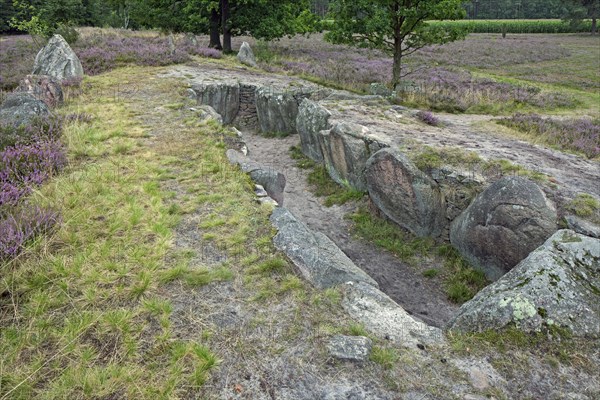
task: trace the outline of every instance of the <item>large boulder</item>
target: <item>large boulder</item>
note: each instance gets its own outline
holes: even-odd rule
[[[256,67],[258,66],[253,52],[250,46],[247,42],[243,42],[238,53],[237,57],[240,62],[245,65],[252,67]]]
[[[292,134],[296,133],[296,120],[299,108],[296,96],[291,92],[276,90],[270,87],[261,87],[256,92],[256,103],[258,122],[260,131],[264,133],[275,133]]]
[[[200,104],[207,105],[213,108],[217,113],[221,115],[224,124],[231,124],[235,119],[238,113],[240,106],[240,85],[236,82],[220,82],[222,83],[206,84],[201,84],[193,87],[197,102]]]
[[[503,178],[488,187],[451,223],[450,240],[460,253],[476,267],[482,270],[490,280],[496,280],[516,265],[557,230],[557,217],[556,210],[536,184],[522,177],[512,176]]]
[[[458,313],[449,324],[449,329],[465,332],[480,332],[491,329],[495,330],[513,326],[527,332],[539,331],[547,327],[555,326],[569,329],[575,336],[600,338],[600,240],[582,235],[570,230],[560,230],[550,237],[546,242],[510,271],[497,281],[481,291],[470,301],[462,305]]]
[[[225,153],[231,163],[239,165],[243,172],[249,173],[252,180],[263,187],[271,198],[275,200],[280,205],[282,205],[284,200],[284,191],[286,183],[286,179],[284,175],[271,167],[262,165],[252,160],[241,152],[231,149],[230,149]]]
[[[300,104],[296,122],[296,129],[300,137],[302,151],[309,158],[317,162],[323,162],[323,156],[318,137],[319,131],[328,130],[332,127],[329,121],[331,114],[326,108],[311,100],[305,98]]]
[[[368,160],[374,153],[389,145],[379,142],[370,136],[368,128],[363,126],[351,123],[338,123],[330,130],[321,131],[318,136],[321,149],[326,167],[331,178],[338,183],[342,185],[348,185],[360,191],[367,191],[367,186],[365,174],[366,166]]]
[[[319,289],[329,288],[348,282],[363,282],[371,287],[377,287],[377,283],[346,256],[329,237],[321,233],[312,231],[285,208],[276,208],[271,217],[271,221],[278,231],[273,240],[275,247],[286,254],[298,268],[306,280]]]
[[[81,63],[77,56],[61,35],[54,35],[48,42],[45,47],[40,50],[36,57],[32,74],[35,75],[48,75],[60,81],[72,79],[83,78],[84,72]]]
[[[0,121],[4,124],[11,124],[17,126],[29,124],[35,117],[43,117],[49,115],[50,111],[46,103],[36,98],[33,94],[26,92],[13,92],[7,96],[5,100],[0,107]]]
[[[386,148],[374,154],[367,162],[365,175],[369,196],[376,207],[387,217],[402,227],[421,237],[438,237],[443,231],[446,225],[445,214],[445,202],[437,183],[416,167],[405,155],[394,149]]]
[[[27,92],[31,94],[36,98],[43,101],[48,107],[53,108],[62,104],[64,100],[63,92],[60,83],[55,79],[46,75],[28,75],[18,83],[19,85],[16,91],[23,92]]]
[[[366,329],[377,336],[403,346],[414,348],[424,345],[438,345],[444,343],[444,336],[442,331],[438,328],[430,326],[408,314],[405,310],[388,296],[376,288],[363,282],[348,282],[342,286],[343,295],[342,306],[351,317],[363,324]]]

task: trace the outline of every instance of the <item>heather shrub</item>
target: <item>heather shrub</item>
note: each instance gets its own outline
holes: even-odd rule
[[[417,118],[423,122],[429,125],[433,126],[437,126],[441,125],[441,121],[432,113],[428,111],[419,111],[416,115]]]
[[[583,118],[563,120],[542,117],[536,114],[524,114],[518,113],[509,118],[505,118],[498,121],[502,125],[510,127],[542,139],[547,143],[560,148],[567,149],[582,153],[591,159],[600,156],[600,121]]]
[[[27,125],[15,126],[11,124],[6,124],[0,123],[0,152],[7,147],[19,144],[26,144],[41,140],[57,140],[62,134],[63,125],[65,117],[51,116],[53,117],[42,117],[32,120],[31,124]]]
[[[46,233],[53,227],[60,222],[60,216],[58,212],[38,207],[29,206],[11,210],[13,211],[4,214],[0,214],[0,262],[6,261],[12,259],[21,253],[25,245],[32,241],[36,236]]]
[[[7,147],[0,153],[0,206],[14,206],[35,187],[40,185],[64,168],[67,162],[66,156],[63,145],[57,140],[45,140],[27,144],[23,144]]]

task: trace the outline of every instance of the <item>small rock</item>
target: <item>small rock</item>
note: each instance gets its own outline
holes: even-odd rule
[[[361,362],[368,361],[370,353],[372,349],[372,340],[363,336],[352,336],[336,335],[329,340],[328,349],[331,356],[341,360],[345,360]]]
[[[273,209],[279,207],[279,203],[270,197],[261,197],[258,199],[261,204],[266,204],[273,207]]]
[[[284,191],[286,184],[286,179],[284,175],[271,167],[264,166],[252,160],[240,152],[232,149],[226,151],[226,155],[231,163],[239,165],[244,172],[249,173],[252,180],[258,184],[263,186],[271,198],[276,201],[279,205],[283,205],[284,195]]]
[[[256,60],[256,59],[250,46],[247,42],[243,42],[238,53],[237,57],[240,62],[245,65],[256,68],[258,66]]]
[[[210,106],[206,105],[201,105],[194,109],[198,114],[200,121],[204,121],[213,120],[220,124],[224,123],[223,122],[223,119],[221,115],[215,111],[215,109]]]
[[[268,194],[262,185],[255,185],[255,194],[259,197],[267,197],[268,195]]]
[[[591,222],[578,217],[573,215],[570,215],[565,218],[568,228],[574,231],[583,235],[595,238],[600,239],[600,226],[596,225]]]

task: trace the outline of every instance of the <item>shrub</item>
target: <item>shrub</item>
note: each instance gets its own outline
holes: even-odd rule
[[[600,156],[600,121],[596,121],[586,118],[563,120],[557,120],[549,118],[544,118],[536,114],[522,114],[518,113],[509,118],[505,118],[498,121],[501,124],[542,139],[550,145],[558,147],[562,149],[567,149],[582,153],[591,159]]]
[[[0,261],[5,261],[16,257],[22,250],[25,245],[39,235],[47,232],[60,221],[60,216],[58,212],[37,207],[27,207],[15,211],[4,216],[0,216]]]
[[[16,126],[11,124],[4,124],[0,123],[0,152],[7,147],[19,144],[27,144],[42,140],[57,140],[62,134],[64,118],[60,117],[45,117],[33,119],[29,125]],[[71,116],[66,118],[75,118]]]
[[[416,115],[418,119],[427,124],[433,126],[439,126],[441,125],[441,121],[432,113],[428,111],[419,111]]]

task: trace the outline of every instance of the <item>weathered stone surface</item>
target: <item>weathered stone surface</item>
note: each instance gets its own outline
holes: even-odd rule
[[[198,103],[210,106],[219,114],[222,116],[223,122],[225,124],[231,124],[237,116],[239,108],[240,88],[238,82],[220,82],[222,83],[208,84],[203,84],[192,87],[197,96],[196,97]]]
[[[224,123],[221,114],[217,113],[215,109],[208,105],[201,105],[196,108],[192,109],[197,112],[200,121],[204,121],[213,120],[220,124]]]
[[[296,121],[296,129],[300,137],[302,151],[309,158],[317,162],[323,162],[323,156],[318,137],[319,131],[328,130],[332,127],[329,121],[331,113],[324,107],[313,101],[305,98],[300,104],[298,114]]]
[[[184,40],[184,44],[189,47],[191,47],[193,48],[198,46],[198,41],[195,34],[190,32],[189,32],[185,34]]]
[[[451,243],[476,267],[482,270],[490,280],[496,280],[526,257],[556,231],[557,214],[555,209],[538,186],[525,178],[513,176],[503,178],[491,185],[478,196],[461,215],[452,222],[450,232]]]
[[[570,215],[565,218],[567,223],[568,228],[578,233],[595,238],[600,239],[600,226],[597,225],[591,222],[578,217],[576,216]]]
[[[258,122],[260,131],[267,133],[279,133],[292,134],[296,133],[296,119],[298,115],[298,100],[293,92],[286,92],[274,89],[270,87],[261,87],[256,92],[256,103]]]
[[[362,323],[366,329],[379,337],[390,340],[405,347],[415,347],[419,344],[426,345],[432,345],[444,343],[444,339],[442,331],[410,316],[403,308],[378,289],[363,282],[355,283],[350,282],[343,285],[344,295],[342,305],[352,318]]]
[[[405,156],[397,150],[389,149],[382,149],[376,153],[368,160],[365,174],[368,191],[372,201],[386,216],[399,225],[419,236],[424,237],[428,236],[437,237],[442,233],[446,225],[445,214],[445,202],[437,183],[420,170]]]
[[[366,165],[369,158],[378,151],[388,146],[387,144],[381,143],[370,137],[368,128],[356,124],[348,123],[338,123],[330,131],[321,131],[318,136],[321,149],[326,167],[330,176],[338,183],[344,185],[348,185],[360,191],[367,191],[367,184],[365,175]]]
[[[256,59],[252,50],[250,46],[247,42],[243,42],[238,53],[237,57],[240,62],[245,65],[252,67],[257,67],[257,64]]]
[[[244,172],[249,173],[253,181],[264,187],[270,197],[280,205],[282,205],[284,200],[283,195],[286,183],[286,179],[283,174],[270,167],[259,164],[249,158],[240,152],[229,148],[226,153],[230,163],[239,165]]]
[[[335,335],[330,340],[327,346],[330,354],[333,357],[342,360],[361,362],[368,361],[370,353],[372,349],[372,340],[363,336],[355,336]]]
[[[318,288],[323,289],[339,285],[350,281],[355,282],[364,282],[365,286],[377,287],[377,283],[363,271],[359,268],[339,249],[335,243],[324,234],[312,231],[285,208],[277,208],[271,216],[271,223],[277,228],[278,232],[273,241],[277,249],[284,252],[294,263],[301,272],[305,279]]]
[[[28,75],[18,83],[19,85],[16,91],[29,93],[39,100],[44,101],[48,107],[53,108],[62,104],[64,100],[63,92],[60,83],[52,77],[45,75]]]
[[[5,100],[0,107],[0,121],[5,124],[22,125],[30,123],[34,118],[46,116],[50,114],[50,111],[47,105],[30,93],[26,92],[13,92],[7,96]]]
[[[539,331],[546,326],[557,326],[570,329],[575,336],[600,337],[600,240],[581,235],[569,230],[560,230],[519,264],[497,281],[481,291],[470,301],[462,305],[458,313],[449,323],[449,329],[465,332],[479,332],[491,329],[501,329],[512,325],[527,332]]]
[[[36,57],[32,75],[48,75],[60,81],[76,78],[83,78],[84,72],[81,63],[77,56],[61,35],[54,35],[48,42],[45,47],[40,50]]]

